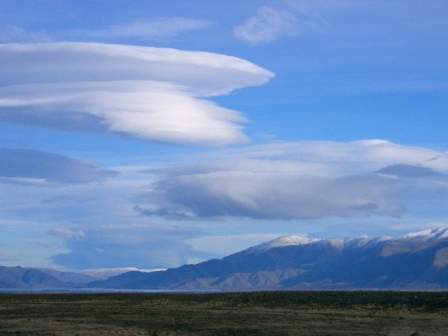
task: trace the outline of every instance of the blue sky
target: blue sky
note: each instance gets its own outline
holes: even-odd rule
[[[16,1],[1,1],[0,7],[0,264],[75,269],[95,269],[129,267],[151,269],[171,267],[221,257],[286,233],[312,237],[393,236],[448,224],[448,62],[448,2],[436,1],[260,1]]]

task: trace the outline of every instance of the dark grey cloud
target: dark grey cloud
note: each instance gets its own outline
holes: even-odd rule
[[[411,179],[415,178],[438,177],[442,177],[446,175],[427,167],[411,165],[403,164],[397,164],[393,165],[387,166],[376,171],[377,173],[403,178],[407,178]]]
[[[312,177],[282,172],[272,173],[237,172],[227,171],[204,173],[200,167],[200,173],[167,176],[163,179],[154,183],[148,197],[153,206],[147,209],[141,206],[134,209],[147,216],[159,216],[174,220],[192,220],[204,218],[242,217],[260,219],[279,219],[283,220],[320,218],[326,216],[335,216],[358,217],[373,215],[399,216],[403,210],[395,201],[396,193],[393,188],[394,181],[387,177],[369,174],[340,177]]]
[[[112,171],[98,168],[97,166],[89,162],[57,154],[35,150],[25,149],[14,149],[0,148],[0,177],[8,179],[12,178],[25,179],[42,179],[50,182],[65,183],[86,183],[96,181],[103,178],[114,176],[119,173]]]

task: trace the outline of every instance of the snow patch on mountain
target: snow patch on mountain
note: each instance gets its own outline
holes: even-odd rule
[[[417,237],[425,241],[430,240],[436,240],[441,239],[448,238],[448,227],[437,227],[439,228],[434,228],[408,234],[400,237],[404,239],[409,238],[415,238]]]
[[[315,238],[308,238],[300,236],[294,235],[286,235],[261,244],[247,249],[251,252],[260,252],[268,250],[273,248],[291,246],[303,245],[313,243],[320,240]]]
[[[431,244],[435,243],[439,240],[446,238],[448,238],[448,227],[440,227],[438,228],[430,229],[408,234],[397,238],[392,239],[389,243],[386,244],[381,252],[381,256],[386,257],[402,253],[411,253],[416,251],[422,248],[424,248],[425,244]]]
[[[394,239],[388,236],[375,237],[361,236],[362,237],[354,238],[349,238],[345,239],[344,243],[345,247],[354,248],[368,247],[371,246],[387,241]]]

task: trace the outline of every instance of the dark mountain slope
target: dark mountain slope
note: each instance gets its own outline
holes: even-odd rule
[[[0,289],[15,289],[52,288],[62,288],[66,285],[57,279],[53,276],[36,269],[31,269],[19,267],[6,267],[0,266]]]
[[[130,289],[219,290],[301,289],[351,289],[356,288],[405,289],[448,288],[448,227],[438,229],[428,230],[398,238],[368,238],[319,240],[290,236],[286,236],[248,249],[221,259],[215,259],[194,265],[185,265],[181,267],[153,273],[132,272],[89,284],[96,287]]]

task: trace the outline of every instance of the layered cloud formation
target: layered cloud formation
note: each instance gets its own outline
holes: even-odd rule
[[[0,150],[0,183],[1,194],[5,195],[0,212],[3,226],[18,227],[27,225],[45,230],[48,241],[63,240],[60,245],[49,258],[54,264],[75,268],[118,267],[126,265],[144,268],[172,267],[185,263],[197,262],[209,258],[212,252],[227,251],[228,240],[236,237],[207,238],[207,227],[243,228],[242,220],[253,220],[251,225],[272,225],[272,220],[276,221],[273,228],[279,230],[286,221],[292,221],[297,227],[319,225],[313,219],[334,217],[356,218],[371,216],[378,219],[374,226],[381,226],[380,218],[401,216],[408,210],[411,219],[417,213],[445,214],[448,200],[448,154],[425,148],[403,146],[380,140],[353,142],[281,142],[214,152],[213,159],[196,161],[196,163],[166,166],[162,168],[117,167],[112,170],[101,169],[90,162],[60,155],[31,150],[16,149]],[[8,224],[8,218],[23,218],[23,223]],[[241,238],[249,243],[251,234]],[[223,240],[220,248],[218,240]]]
[[[253,147],[230,153],[227,160],[147,171],[151,173],[162,173],[166,176],[153,184],[149,196],[150,202],[157,207],[135,207],[142,213],[176,219],[243,217],[259,219],[278,219],[282,220],[318,218],[328,216],[360,217],[371,215],[399,216],[405,209],[400,200],[405,193],[407,197],[415,191],[417,199],[423,190],[446,195],[448,191],[448,155],[427,149],[402,146],[385,141],[371,140],[347,143],[316,142],[280,143]],[[426,180],[423,185],[414,180]]]
[[[141,139],[185,144],[208,145],[224,145],[243,142],[247,140],[243,134],[241,123],[246,120],[240,113],[220,107],[204,98],[224,94],[243,87],[263,84],[271,78],[273,74],[249,62],[233,57],[203,52],[189,52],[170,49],[90,43],[49,43],[24,45],[14,44],[0,45],[0,71],[2,75],[0,82],[0,121],[83,131],[110,132]]]

